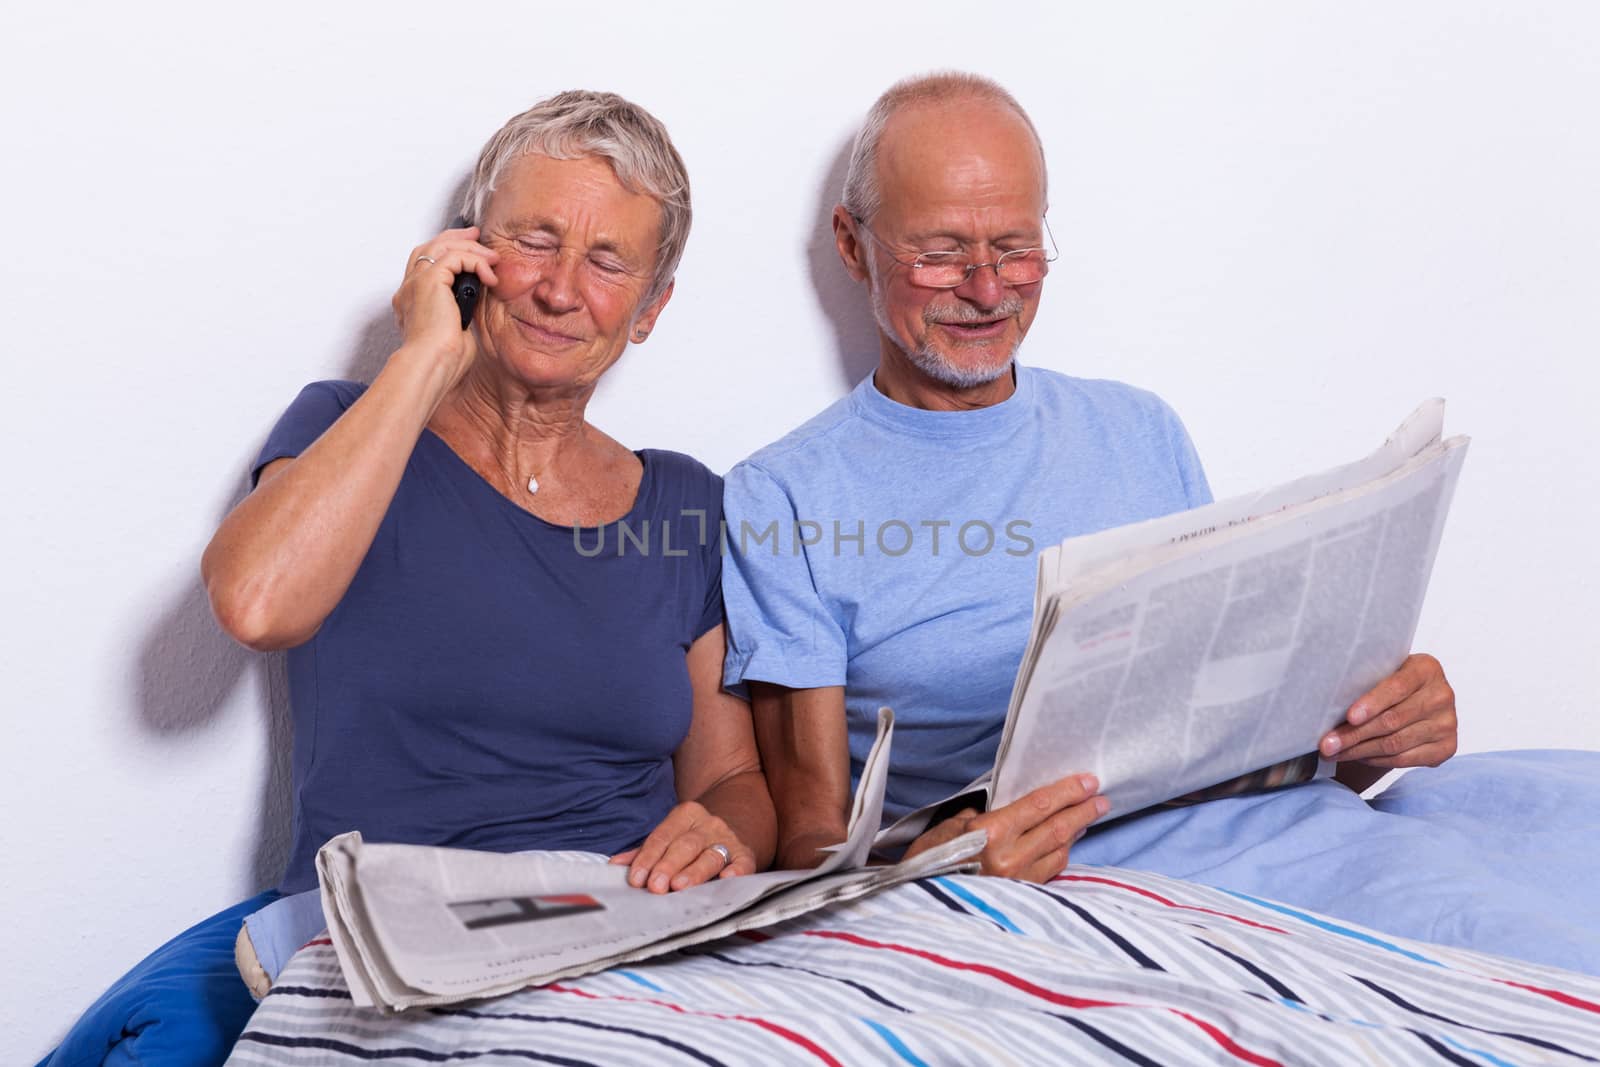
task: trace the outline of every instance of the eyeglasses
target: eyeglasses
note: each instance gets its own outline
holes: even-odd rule
[[[890,246],[858,217],[851,215],[855,222],[896,262],[910,269],[909,279],[913,284],[927,288],[946,289],[962,286],[975,271],[984,267],[992,267],[1000,281],[1008,285],[1025,285],[1039,282],[1047,274],[1050,264],[1060,255],[1046,219],[1042,221],[1050,248],[1034,247],[1008,250],[989,262],[973,262],[971,256],[963,251],[938,251],[920,252],[910,261],[895,256]]]

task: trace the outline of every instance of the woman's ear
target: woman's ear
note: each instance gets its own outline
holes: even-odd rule
[[[629,340],[634,343],[642,343],[654,329],[657,318],[670,299],[675,287],[675,279],[666,286],[661,294],[642,310],[635,320],[630,332]]]

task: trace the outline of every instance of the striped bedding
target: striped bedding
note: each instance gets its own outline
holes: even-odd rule
[[[424,1063],[932,1065],[1073,1063],[1164,1064],[1600,1064],[1600,978],[1388,936],[1262,900],[1125,869],[1075,866],[1046,887],[970,875],[928,879],[758,931],[626,967],[474,1004],[387,1017],[352,1007],[330,944],[316,940],[292,959],[236,1046],[230,1064]]]

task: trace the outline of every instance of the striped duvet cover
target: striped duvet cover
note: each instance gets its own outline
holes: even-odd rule
[[[1121,868],[1073,867],[1046,887],[971,875],[927,879],[761,930],[637,964],[469,1005],[386,1017],[352,1006],[330,944],[315,940],[290,962],[235,1048],[230,1064],[488,1063],[735,1065],[1112,1063],[1117,1064],[1600,1064],[1600,979],[1494,956],[1399,939],[1262,900]]]

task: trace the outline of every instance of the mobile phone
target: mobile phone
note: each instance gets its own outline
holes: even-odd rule
[[[452,284],[452,291],[460,310],[463,331],[470,326],[477,304],[482,294],[482,285],[476,273],[468,271],[457,274]],[[464,216],[457,216],[452,223],[452,228],[466,228],[469,224]]]

